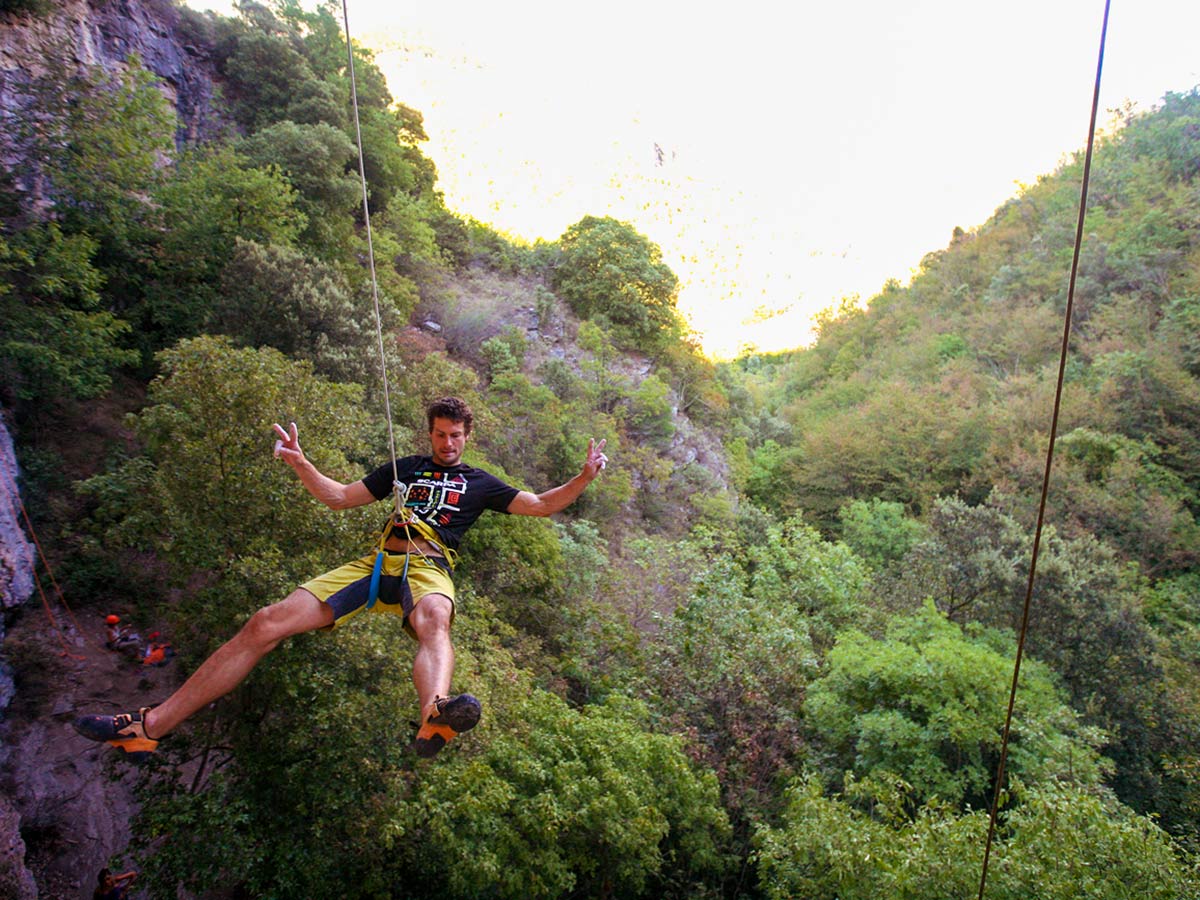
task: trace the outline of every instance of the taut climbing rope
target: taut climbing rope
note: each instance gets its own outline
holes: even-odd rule
[[[1094,147],[1105,46],[1111,0],[1105,0],[1086,151],[1082,177],[1075,243],[1069,280],[1055,396],[1036,525],[1009,699],[1004,727],[979,888],[978,900],[983,900],[991,851],[996,828],[999,804],[1002,795],[1008,748],[1020,670],[1027,631],[1049,487],[1068,352],[1075,291],[1085,220],[1089,180]]]

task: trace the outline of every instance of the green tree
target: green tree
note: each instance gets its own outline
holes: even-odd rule
[[[17,406],[22,413],[33,412],[65,395],[83,399],[95,398],[109,389],[113,368],[133,363],[137,356],[122,347],[122,340],[129,330],[129,324],[100,308],[103,277],[93,263],[97,242],[86,235],[65,235],[54,223],[31,227],[8,238],[0,234],[0,374],[0,397],[6,407]]]
[[[601,316],[600,321],[587,321],[580,324],[577,339],[578,345],[590,355],[581,365],[584,380],[588,383],[588,398],[596,409],[612,414],[627,389],[627,379],[612,370],[618,354],[607,320]]]
[[[132,509],[101,505],[96,514],[120,544],[136,540],[142,548],[157,547],[181,580],[200,573],[220,578],[229,603],[248,603],[247,613],[296,582],[367,543],[366,513],[332,516],[300,486],[292,472],[271,457],[272,423],[298,421],[308,454],[322,470],[352,480],[356,472],[342,454],[359,446],[365,417],[358,405],[362,390],[356,386],[332,384],[314,375],[310,363],[292,361],[273,349],[237,349],[226,339],[207,336],[188,340],[159,355],[163,374],[152,383],[146,406],[132,421],[145,450],[145,462],[134,458],[115,471],[84,482],[84,492],[99,497],[134,500]],[[178,610],[191,635],[226,636],[233,607],[211,611],[206,598],[183,602]],[[295,542],[295,552],[285,555],[280,552],[279,516],[287,508],[287,543]],[[256,584],[268,562],[277,568],[264,584]],[[129,478],[142,487],[130,492],[118,489]]]
[[[645,377],[635,390],[630,398],[630,410],[627,422],[628,427],[633,436],[647,440],[659,448],[666,449],[675,432],[671,402],[668,385],[652,373]]]
[[[1173,343],[1184,368],[1194,377],[1200,377],[1200,297],[1192,296],[1176,297],[1166,308],[1162,333],[1165,338]]]
[[[1105,416],[1102,430],[1116,432],[1136,440],[1149,440],[1160,448],[1158,461],[1178,473],[1192,490],[1200,492],[1200,477],[1196,474],[1200,465],[1200,382],[1164,354],[1129,350],[1105,355],[1096,361],[1095,370],[1101,379],[1097,391],[1097,398]]]
[[[87,232],[100,241],[101,264],[127,260],[153,223],[154,210],[146,200],[163,178],[162,160],[174,149],[175,116],[156,85],[156,77],[142,66],[136,54],[130,56],[125,69],[109,73],[97,67],[84,69],[78,74],[68,74],[57,61],[73,58],[65,51],[49,61],[49,71],[30,85],[37,111],[19,125],[30,145],[31,163],[49,183],[49,193],[54,199],[54,214],[68,233]]]
[[[920,523],[906,516],[902,504],[873,498],[869,500],[854,500],[839,511],[842,528],[842,539],[861,558],[878,570],[904,557],[924,532]]]
[[[777,525],[768,525],[746,551],[750,592],[791,604],[806,617],[813,646],[822,654],[832,645],[835,636],[846,628],[864,626],[870,613],[863,601],[868,574],[866,569],[845,544],[826,541],[798,516]]]
[[[669,376],[670,386],[678,400],[678,409],[692,419],[720,426],[725,425],[730,406],[726,391],[718,377],[717,369],[713,362],[705,357],[702,349],[694,337],[688,336],[669,343],[663,352],[664,364]]]
[[[554,272],[554,287],[578,315],[587,320],[601,314],[611,322],[615,333],[625,344],[652,353],[662,350],[682,334],[681,319],[676,309],[678,279],[661,260],[661,250],[629,225],[608,217],[587,216],[560,237],[561,259]]]
[[[996,504],[972,506],[957,498],[943,498],[936,502],[928,518],[925,539],[913,544],[901,563],[876,583],[888,606],[898,609],[917,610],[927,596],[934,598],[938,606],[952,621],[974,621],[997,627],[1014,627],[1023,584],[1021,570],[1030,541],[1024,530]]]
[[[873,639],[859,632],[844,632],[830,653],[826,672],[810,687],[805,706],[805,718],[829,760],[825,764],[831,780],[848,771],[860,778],[893,775],[912,787],[912,801],[920,804],[936,799],[954,806],[987,807],[993,792],[1012,665],[1011,657],[990,640],[970,637],[929,605],[916,619],[893,622],[884,641]],[[1095,748],[1100,736],[1080,726],[1045,667],[1027,659],[1022,668],[1007,771],[1027,785],[1056,779],[1088,786],[1097,784],[1104,769]]]
[[[527,898],[578,896],[685,897],[710,895],[726,864],[718,848],[729,830],[712,773],[698,773],[688,761],[677,737],[651,733],[647,710],[640,705],[617,699],[575,713],[553,695],[536,691],[513,710],[514,718],[467,767],[433,769],[417,790],[426,812],[413,824],[430,837],[453,895]]]
[[[307,256],[299,250],[238,240],[220,279],[220,292],[209,323],[212,330],[229,335],[247,346],[272,346],[289,355],[309,359],[319,373],[337,380],[373,383],[379,370],[379,345],[371,298],[353,294],[339,270]],[[399,316],[385,295],[379,302],[384,332],[396,325]]]
[[[798,609],[775,596],[749,589],[745,577],[730,555],[721,553],[693,576],[695,583],[690,596],[664,623],[662,638],[656,642],[653,672],[663,716],[672,731],[691,735],[692,751],[719,775],[725,806],[731,811],[741,843],[748,840],[750,824],[771,816],[782,781],[796,772],[803,753],[800,712],[810,679],[817,673],[818,659],[809,637],[808,623]],[[696,549],[702,554],[713,551],[702,544]]]
[[[1136,560],[1147,575],[1162,576],[1192,568],[1200,551],[1200,532],[1189,508],[1196,508],[1196,496],[1180,475],[1157,461],[1162,454],[1151,441],[1138,442],[1120,435],[1106,434],[1080,427],[1061,437],[1060,464],[1055,471],[1061,511],[1056,517],[1066,530],[1087,532],[1113,545],[1125,558]]]
[[[140,845],[149,849],[144,877],[162,894],[182,886],[198,891],[219,884],[257,896],[321,896],[334,883],[344,897],[562,897],[571,896],[680,897],[711,896],[727,864],[721,850],[728,828],[713,777],[690,764],[677,738],[652,732],[645,706],[621,699],[579,711],[533,686],[489,632],[501,631],[484,602],[465,594],[456,630],[457,671],[488,710],[480,728],[442,753],[435,765],[420,764],[399,745],[412,738],[403,710],[412,699],[394,687],[396,659],[411,660],[406,637],[382,615],[328,635],[305,635],[284,644],[267,659],[209,728],[235,754],[200,778],[162,777],[149,786],[137,824]],[[320,850],[333,844],[345,851],[335,858]],[[310,777],[314,765],[327,776]]]
[[[955,386],[940,382],[934,387],[897,381],[860,387],[868,393],[865,397],[848,396],[847,408],[806,424],[794,463],[788,472],[803,508],[811,511],[811,520],[832,532],[836,527],[838,510],[849,501],[873,497],[903,504],[913,512],[921,512],[939,496],[958,492],[978,467],[987,446],[990,426],[973,401],[978,389],[972,384],[961,387],[949,372],[944,377]],[[807,418],[804,408],[791,413],[798,422]]]
[[[289,114],[294,103],[304,104],[315,96],[312,85],[320,83],[302,54],[287,36],[247,28],[237,39],[222,68],[228,84],[227,93],[235,118],[246,132],[252,133],[293,117]],[[306,121],[306,116],[293,121]]]
[[[337,249],[348,244],[355,213],[361,201],[361,185],[351,170],[351,163],[356,155],[354,145],[344,132],[328,124],[304,125],[283,121],[263,129],[243,141],[238,148],[255,168],[277,166],[299,194],[298,207],[309,223],[303,238],[320,253],[337,255]]]
[[[784,483],[783,468],[787,453],[778,442],[772,439],[767,439],[751,453],[746,480],[746,492],[749,498],[762,509],[786,513],[795,511],[794,505],[787,504],[779,487]]]
[[[492,378],[499,376],[512,375],[518,372],[522,366],[526,348],[524,335],[515,328],[510,326],[503,334],[484,340],[480,347],[488,371]]]
[[[824,797],[817,781],[798,781],[789,792],[789,806],[780,826],[762,828],[757,839],[759,879],[769,900],[803,897],[815,900],[866,900],[885,896],[904,900],[975,895],[980,885],[983,846],[989,823],[985,811],[957,813],[937,803],[924,806],[913,816],[895,814],[907,806],[903,785],[876,782],[857,785],[850,801]],[[1015,806],[1001,820],[990,864],[985,896],[1002,900],[1037,897],[1041,900],[1069,900],[1081,896],[1120,900],[1134,896],[1160,900],[1192,894],[1198,886],[1193,866],[1151,820],[1137,816],[1095,791],[1051,783],[1017,792]]]
[[[1047,664],[1060,677],[1074,708],[1111,737],[1103,752],[1117,764],[1111,783],[1121,799],[1140,811],[1161,813],[1158,804],[1172,805],[1164,794],[1164,762],[1180,719],[1173,700],[1164,690],[1162,661],[1154,637],[1142,613],[1137,581],[1108,548],[1087,535],[1067,540],[1048,528],[1043,537],[1027,635],[1027,653]],[[970,507],[954,499],[938,503],[927,535],[884,583],[885,601],[897,609],[914,609],[923,597],[932,597],[954,620],[1002,628],[1016,635],[1020,625],[1029,568],[1030,538],[1013,519],[996,507]],[[1163,822],[1169,828],[1181,827],[1183,822]]]
[[[157,194],[163,226],[143,307],[137,311],[138,335],[145,352],[155,351],[181,338],[195,336],[207,326],[222,292],[221,273],[234,257],[238,241],[292,246],[308,223],[297,207],[298,195],[276,167],[254,168],[228,144],[185,154]]]

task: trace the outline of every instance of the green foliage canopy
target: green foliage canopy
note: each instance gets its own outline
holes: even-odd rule
[[[445,865],[451,890],[462,896],[482,892],[504,898],[557,897],[573,893],[587,895],[690,897],[721,875],[725,864],[718,847],[729,827],[718,802],[715,778],[695,773],[676,738],[650,733],[645,708],[617,699],[576,713],[554,696],[537,691],[513,711],[521,725],[509,733],[496,735],[470,765],[456,770],[436,768],[420,786],[420,797],[427,806],[425,829]]]
[[[814,779],[794,785],[781,826],[763,828],[758,835],[759,876],[769,900],[803,897],[813,900],[867,900],[884,896],[905,900],[971,896],[977,893],[988,819],[985,811],[955,813],[938,804],[925,805],[915,817],[895,816],[889,811],[905,807],[903,786],[888,782],[861,785],[855,793],[874,807],[874,816],[843,800],[824,797]],[[1017,793],[1018,805],[1002,820],[989,869],[986,896],[1000,900],[1071,900],[1083,895],[1107,900],[1123,900],[1133,897],[1161,900],[1187,895],[1197,889],[1196,874],[1177,858],[1168,837],[1150,820],[1136,815],[1094,792],[1053,782]]]
[[[100,307],[103,276],[93,263],[97,242],[86,235],[67,235],[54,223],[29,228],[8,239],[0,234],[0,374],[0,397],[7,406],[49,404],[62,395],[88,400],[109,390],[113,368],[134,362],[137,356],[122,347],[122,338],[129,332],[128,324]]]
[[[84,491],[99,497],[139,497],[134,508],[99,508],[100,519],[113,523],[118,543],[158,545],[181,579],[201,571],[233,578],[225,590],[254,608],[290,582],[295,583],[368,543],[364,518],[345,514],[331,521],[328,511],[305,492],[290,469],[272,458],[273,422],[299,422],[306,451],[322,470],[350,478],[354,471],[341,453],[359,444],[366,417],[358,407],[361,388],[330,383],[314,375],[310,364],[293,361],[273,349],[237,349],[226,339],[207,336],[186,341],[159,355],[163,373],[151,386],[147,407],[132,420],[150,465],[148,486],[143,482],[147,470],[136,461],[84,483]],[[289,541],[299,551],[284,558],[279,549],[278,522],[286,509]],[[180,608],[185,619],[206,619],[206,602],[197,600]],[[267,559],[277,568],[266,591],[253,581]],[[142,487],[122,492],[120,485],[131,477]],[[215,628],[203,634],[224,635],[228,628]]]
[[[371,298],[353,294],[339,270],[296,249],[238,240],[220,279],[221,290],[213,310],[209,327],[249,346],[271,346],[292,357],[311,360],[316,371],[335,380],[365,384],[375,381],[379,367],[379,349]],[[399,317],[385,295],[379,299],[383,329],[393,328]]]
[[[989,641],[969,637],[930,606],[912,621],[895,620],[882,642],[855,631],[843,632],[829,655],[827,671],[810,687],[805,707],[806,720],[828,755],[829,774],[851,772],[860,777],[896,776],[911,786],[913,801],[923,803],[936,799],[955,806],[987,807],[993,790],[1012,667],[1012,660]],[[1022,667],[1007,771],[1024,782],[1036,784],[1057,780],[1088,786],[1097,784],[1104,769],[1094,748],[1099,736],[1080,727],[1046,668],[1028,660]]]
[[[681,319],[675,307],[679,280],[661,260],[661,250],[627,224],[608,217],[587,216],[566,231],[560,239],[561,259],[554,271],[554,286],[577,314],[586,320],[601,314],[610,321],[621,340],[629,346],[653,353],[661,350],[682,334]]]

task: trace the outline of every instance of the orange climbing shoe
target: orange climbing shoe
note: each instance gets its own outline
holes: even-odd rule
[[[131,760],[140,761],[145,759],[157,749],[158,741],[149,737],[146,733],[144,723],[145,717],[152,707],[144,707],[133,713],[125,713],[111,716],[95,715],[80,717],[73,722],[73,726],[78,733],[92,740],[106,743],[127,753]]]
[[[419,757],[432,758],[454,737],[476,726],[481,716],[481,703],[471,694],[461,694],[452,697],[438,698],[423,711],[422,718],[413,747]]]

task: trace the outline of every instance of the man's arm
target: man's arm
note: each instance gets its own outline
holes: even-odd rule
[[[549,516],[564,509],[577,499],[605,466],[608,460],[602,451],[607,441],[602,439],[598,444],[591,438],[588,446],[587,455],[582,471],[566,483],[536,495],[525,491],[520,491],[507,508],[507,513],[531,516]]]
[[[304,455],[298,443],[298,430],[295,423],[291,423],[289,432],[277,424],[273,426],[279,437],[275,445],[274,455],[291,466],[304,486],[313,496],[331,509],[340,510],[366,505],[376,500],[361,480],[348,484],[343,484],[321,473]]]

